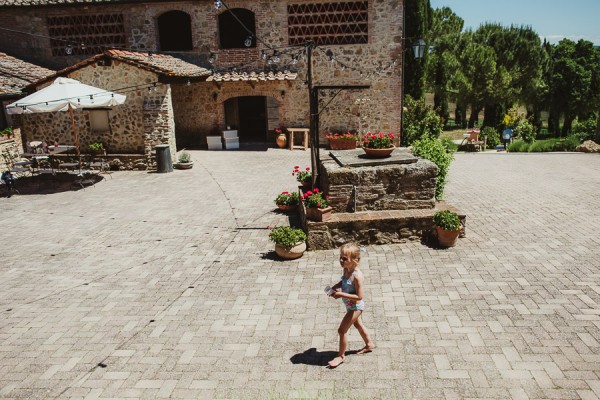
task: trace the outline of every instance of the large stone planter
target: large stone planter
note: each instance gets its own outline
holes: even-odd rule
[[[306,247],[306,242],[301,242],[290,248],[287,248],[281,245],[277,244],[275,246],[275,250],[276,254],[282,258],[287,259],[296,259],[301,257],[306,250],[307,246]]]

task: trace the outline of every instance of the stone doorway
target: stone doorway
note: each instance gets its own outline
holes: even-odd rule
[[[254,142],[263,143],[267,142],[268,134],[268,124],[267,97],[263,96],[245,96],[228,99],[225,103],[225,125],[237,131],[241,142]]]

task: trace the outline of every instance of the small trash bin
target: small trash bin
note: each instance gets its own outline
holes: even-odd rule
[[[156,156],[157,172],[162,173],[173,172],[173,166],[171,158],[170,149],[170,145],[157,145],[155,148],[156,152]]]

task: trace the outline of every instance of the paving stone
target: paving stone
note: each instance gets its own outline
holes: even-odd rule
[[[193,170],[169,173],[121,172],[84,190],[0,198],[2,261],[0,265],[0,398],[44,398],[87,399],[110,398],[272,398],[333,397],[421,399],[531,398],[600,399],[600,277],[598,194],[600,190],[600,163],[596,154],[515,154],[497,153],[457,154],[450,171],[445,199],[467,214],[468,234],[455,248],[439,249],[415,243],[366,247],[361,262],[366,281],[366,309],[363,319],[378,347],[366,356],[349,355],[343,365],[330,371],[324,365],[337,352],[337,327],[344,313],[342,305],[322,294],[322,288],[339,280],[338,251],[308,252],[299,260],[281,261],[274,256],[266,227],[293,223],[295,218],[276,212],[273,200],[279,192],[297,188],[291,169],[310,164],[308,152],[271,149],[264,151],[191,151],[196,164]],[[356,330],[349,330],[349,350],[358,350],[363,344]]]

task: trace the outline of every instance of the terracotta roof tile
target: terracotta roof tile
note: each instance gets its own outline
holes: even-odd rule
[[[208,77],[207,81],[223,82],[230,81],[272,81],[295,80],[298,74],[297,72],[284,71],[272,72],[274,71],[264,72],[265,71],[257,72],[254,71],[250,72],[232,72],[217,73]]]
[[[37,81],[53,74],[54,71],[32,64],[8,55],[4,53],[0,53],[0,95],[20,94],[22,89],[33,82]]]
[[[149,53],[145,53],[119,50],[109,50],[104,54],[109,54],[114,58],[130,62],[146,68],[163,75],[177,77],[199,77],[208,76],[212,73],[207,69],[202,67],[188,62],[174,56],[166,54],[153,54],[149,58]]]

